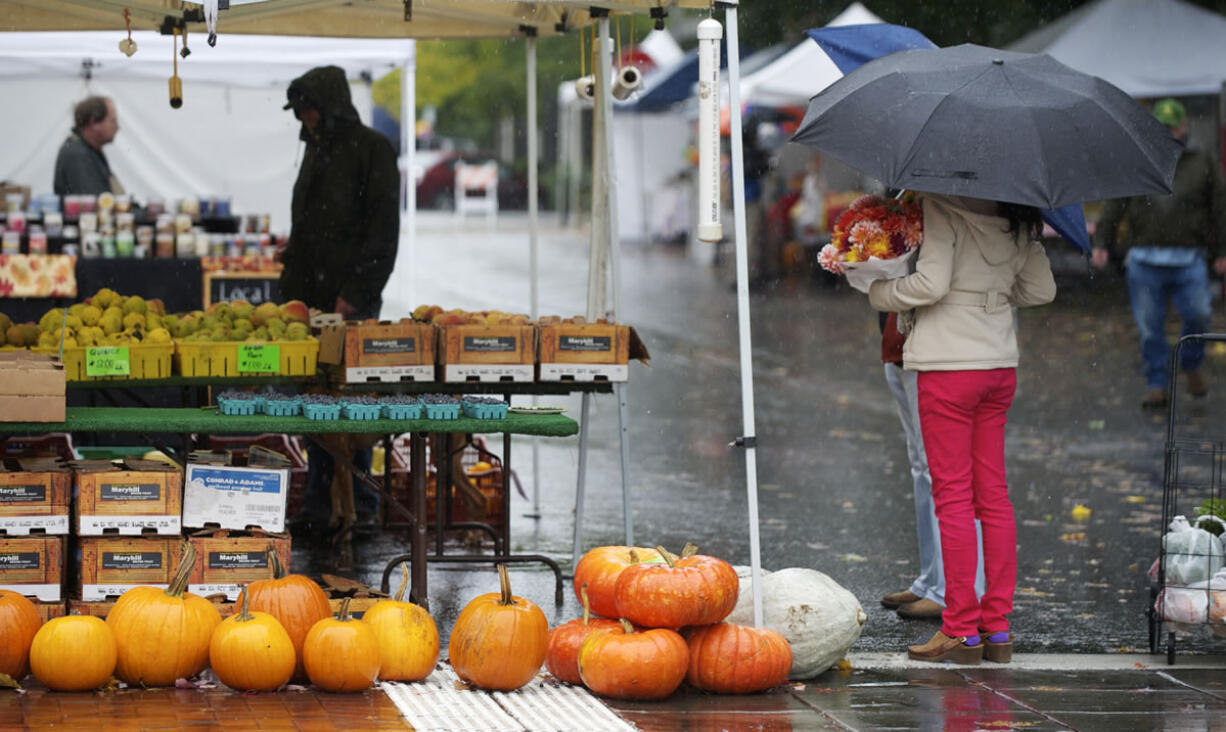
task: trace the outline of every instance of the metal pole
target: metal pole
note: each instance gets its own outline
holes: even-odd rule
[[[581,412],[579,428],[578,475],[575,504],[575,511],[573,535],[573,545],[572,568],[577,565],[583,553],[582,544],[582,522],[583,518],[586,476],[586,465],[590,393],[584,392],[581,399]]]
[[[528,190],[530,285],[530,317],[535,322],[539,316],[539,269],[538,265],[539,235],[538,188],[538,169],[539,165],[537,103],[537,60],[535,36],[528,36],[526,48],[526,74],[528,137],[527,141],[528,163]],[[539,439],[534,437],[532,441],[532,512],[526,516],[540,519],[540,484]],[[531,401],[534,406],[537,402],[537,397],[533,394]]]
[[[406,301],[410,303],[416,302],[416,275],[417,269],[415,260],[416,228],[415,130],[415,50],[415,41],[411,41],[413,53],[409,61],[401,67],[401,124],[400,128],[401,156],[404,166],[405,198],[401,213],[407,214],[408,221],[405,242],[408,252],[408,269]]]
[[[754,418],[753,375],[747,253],[747,239],[744,192],[744,173],[741,129],[739,49],[736,6],[728,5],[725,12],[727,39],[729,80],[734,222],[735,226],[738,317],[742,402],[743,436],[736,441],[745,448],[746,466],[746,483],[750,536],[752,593],[755,625],[761,627],[763,620],[760,576],[761,563],[757,492],[756,441]]]

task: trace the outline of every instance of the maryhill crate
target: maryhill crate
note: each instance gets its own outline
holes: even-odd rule
[[[69,534],[69,513],[72,491],[72,474],[67,464],[56,458],[6,458],[0,461],[0,535],[57,534]]]
[[[36,597],[43,602],[55,603],[63,600],[64,552],[64,538],[56,536],[23,536],[19,537],[0,537],[0,589],[10,590],[27,596]]]
[[[443,369],[443,380],[447,382],[484,381],[532,382],[535,378],[536,344],[536,327],[532,325],[473,325],[443,325],[439,338],[439,361]]]
[[[350,383],[369,382],[434,381],[435,374],[437,327],[406,318],[396,322],[370,320],[346,323],[344,341],[344,358],[345,380]]]
[[[649,355],[637,333],[631,326],[604,323],[542,322],[539,328],[539,377],[541,381],[600,381],[623,382],[628,380],[630,360],[635,359],[647,362]]]
[[[150,585],[164,588],[168,586],[181,560],[183,541],[182,537],[83,537],[79,539],[80,561],[76,597],[88,601],[101,601],[116,597],[135,586]]]
[[[177,468],[155,461],[129,459],[120,464],[102,460],[73,462],[77,488],[77,533],[81,536],[95,536],[107,534],[138,535],[147,533],[178,536],[181,531],[183,492],[183,472]]]
[[[248,582],[273,578],[273,563],[270,553],[275,552],[283,567],[290,567],[291,539],[287,534],[246,533],[221,529],[206,530],[192,533],[189,540],[197,549],[195,566],[189,577],[188,591],[203,596],[224,595],[227,600],[234,601]]]
[[[95,601],[88,601],[77,598],[70,598],[66,604],[68,613],[76,615],[88,615],[105,619],[115,604],[115,600]],[[219,595],[205,598],[212,602],[223,618],[233,614],[235,607],[233,602],[226,601]]]

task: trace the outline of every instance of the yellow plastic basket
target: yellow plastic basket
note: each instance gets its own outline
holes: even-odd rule
[[[167,378],[172,375],[172,358],[175,350],[174,343],[158,344],[148,344],[136,342],[122,345],[129,349],[129,375],[91,376],[87,374],[86,360],[87,348],[82,346],[63,348],[63,361],[66,380],[70,381],[103,380],[154,379]],[[57,354],[59,349],[35,347],[29,350],[40,353]]]
[[[175,342],[175,358],[178,374],[187,377],[237,377],[242,375],[267,374],[306,376],[315,374],[319,349],[318,339],[311,338],[301,341],[278,341],[272,344],[278,346],[280,367],[277,372],[239,372],[238,367],[238,349],[242,342]]]

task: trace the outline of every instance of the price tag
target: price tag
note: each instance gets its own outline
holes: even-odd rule
[[[279,345],[259,344],[246,345],[241,343],[238,347],[238,359],[237,370],[241,373],[277,373],[280,368]]]
[[[88,347],[86,351],[86,376],[125,376],[130,374],[130,360],[129,347]]]

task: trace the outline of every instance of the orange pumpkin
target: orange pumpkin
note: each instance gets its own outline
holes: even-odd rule
[[[272,563],[273,579],[256,581],[248,584],[242,594],[250,594],[250,610],[265,612],[275,617],[288,633],[293,643],[297,661],[293,678],[299,680],[307,679],[303,661],[303,644],[310,629],[319,621],[332,616],[328,598],[319,585],[308,577],[298,574],[288,574],[278,555],[270,547],[267,553]],[[240,605],[244,598],[240,595]]]
[[[345,598],[336,617],[330,617],[319,621],[309,630],[303,645],[303,659],[306,671],[312,683],[328,692],[347,692],[367,689],[373,684],[380,670],[380,650],[373,630],[364,623],[348,616],[350,598]]]
[[[613,545],[596,547],[587,551],[575,566],[573,587],[577,599],[581,600],[580,593],[581,587],[586,583],[592,613],[608,618],[618,618],[615,594],[615,587],[619,576],[627,567],[640,562],[663,562],[656,549]]]
[[[195,676],[207,666],[210,640],[213,630],[222,620],[215,605],[202,597],[184,591],[196,557],[196,548],[189,542],[185,547],[178,569],[167,590],[149,586],[135,587],[123,593],[108,614],[106,622],[113,631],[117,645],[116,677],[130,684],[146,686],[164,686],[174,684],[177,679]]]
[[[667,629],[653,629],[637,632],[627,620],[621,619],[620,628],[600,630],[589,635],[581,644],[578,655],[578,667],[583,683],[593,692],[610,698],[644,700],[662,699],[672,694],[685,678],[688,666],[689,654],[685,640],[677,632]]]
[[[657,628],[672,628],[719,623],[735,609],[740,584],[735,571],[726,561],[698,554],[678,557],[657,546],[666,563],[641,563],[626,568],[618,578],[615,591],[619,615],[642,627]]]
[[[292,641],[282,625],[270,614],[249,609],[249,594],[243,594],[239,612],[222,621],[213,632],[209,648],[210,664],[218,679],[231,688],[243,691],[272,691],[287,683],[293,675],[297,660]]]
[[[0,590],[0,672],[18,680],[24,677],[28,670],[29,654],[31,643],[42,622],[35,605],[21,594],[8,590]]]
[[[589,598],[585,584],[580,589],[580,595],[583,606],[583,617],[554,628],[549,631],[545,664],[548,671],[559,680],[576,685],[583,684],[579,674],[577,661],[580,644],[591,633],[601,629],[620,628],[620,623],[615,620],[590,617]]]
[[[475,598],[464,607],[456,621],[449,642],[449,659],[457,675],[470,684],[487,689],[508,691],[516,689],[529,682],[538,672],[545,658],[548,638],[548,622],[543,612],[531,601],[512,595],[506,565],[498,564],[500,592],[484,594]]]
[[[364,613],[362,621],[371,627],[378,642],[381,658],[380,679],[394,681],[418,681],[427,677],[434,668],[438,658],[440,647],[439,635],[435,622],[425,609],[403,599],[409,582],[409,570],[402,562],[403,579],[394,599],[380,600]]]
[[[100,618],[86,615],[70,615],[51,619],[41,627],[34,637],[30,652],[31,671],[41,684],[55,691],[88,691],[104,685],[110,680],[117,663],[117,644],[111,628]]]
[[[787,640],[778,632],[768,628],[744,626],[722,622],[717,624],[693,628],[688,631],[689,661],[687,679],[690,685],[705,691],[728,694],[751,693],[762,691],[785,683],[792,663],[792,652]]]

